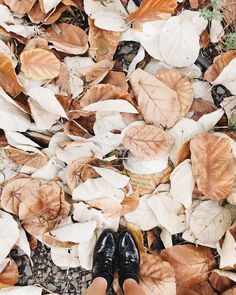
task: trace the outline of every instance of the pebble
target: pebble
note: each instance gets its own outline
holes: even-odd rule
[[[47,286],[49,290],[53,292],[57,290],[57,287],[50,283],[49,282],[48,286]]]
[[[30,277],[31,275],[32,277],[32,271],[31,267],[27,265],[25,268],[24,272],[26,276]]]

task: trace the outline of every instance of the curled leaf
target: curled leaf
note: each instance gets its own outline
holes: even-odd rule
[[[16,263],[15,263],[13,259],[9,259],[9,261],[7,265],[3,270],[2,273],[0,270],[0,289],[13,286],[18,283],[19,277],[18,267]]]

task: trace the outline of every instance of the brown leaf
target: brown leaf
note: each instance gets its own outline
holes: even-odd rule
[[[224,199],[231,193],[233,185],[234,180],[235,166],[230,144],[228,139],[218,137],[212,134],[204,133],[200,133],[193,138],[190,143],[191,155],[193,174],[197,183],[199,190],[210,199],[215,200],[220,200]]]
[[[193,9],[198,9],[199,7],[199,1],[197,0],[190,0],[189,3],[190,3],[190,7]]]
[[[64,126],[64,131],[66,135],[76,136],[83,137],[87,134],[88,134],[86,130],[85,130],[75,121],[67,121]]]
[[[22,200],[24,191],[24,186],[25,188],[26,183],[30,181],[30,178],[26,177],[24,178],[12,179],[5,184],[1,195],[1,207],[5,210],[11,213],[18,215],[19,211],[19,206]]]
[[[51,27],[46,31],[46,35],[49,42],[50,42],[55,46],[58,51],[61,51],[70,54],[76,54],[74,55],[82,54],[86,52],[88,48],[88,39],[86,34],[84,30],[83,30],[79,27],[71,24],[63,23],[59,23]]]
[[[43,234],[43,238],[42,239],[44,243],[53,247],[56,247],[69,248],[77,244],[73,242],[64,242],[57,239],[53,236],[49,233],[51,232],[46,232],[48,233]]]
[[[174,13],[175,9],[177,6],[177,1],[175,0],[143,0],[141,5],[139,9],[132,13],[128,15],[128,21],[133,22],[135,26],[139,26],[143,23],[147,21],[158,20],[163,19],[167,19]]]
[[[234,0],[222,0],[221,3],[221,8],[223,12],[224,17],[228,25],[229,24],[235,24],[236,20],[236,4]]]
[[[125,134],[123,141],[125,148],[130,150],[135,156],[143,160],[150,160],[164,157],[169,152],[172,147],[174,143],[174,139],[167,133],[161,128],[151,125],[146,125],[142,126],[135,126],[129,129]]]
[[[80,104],[82,108],[88,105],[96,102],[101,101],[112,99],[123,99],[128,101],[132,103],[132,100],[128,92],[123,91],[121,88],[114,86],[110,84],[101,84],[94,86],[88,90],[84,96],[80,99]]]
[[[38,48],[42,49],[49,50],[48,43],[48,41],[46,39],[39,37],[31,39],[27,42],[27,43],[24,49],[25,50],[35,49]]]
[[[14,148],[14,147],[9,146],[7,149],[8,157],[14,162],[18,164],[25,165],[38,169],[46,165],[47,163],[47,158],[44,154],[39,151],[37,152],[33,152],[31,151],[29,152]]]
[[[7,146],[8,145],[7,138],[6,138],[4,130],[0,129],[0,148],[3,148]]]
[[[125,197],[121,203],[122,207],[121,209],[120,216],[124,216],[124,215],[134,211],[135,210],[136,210],[139,204],[139,191],[140,190],[136,189],[131,196],[132,197]]]
[[[213,288],[221,293],[232,287],[234,284],[234,282],[228,278],[220,275],[215,272],[212,272],[209,278],[209,280]]]
[[[221,294],[222,295],[236,295],[236,286],[233,287]]]
[[[19,277],[18,267],[14,260],[10,258],[10,260],[9,262],[2,272],[0,272],[0,289],[9,287],[13,286],[18,283]],[[1,294],[1,290],[0,292]]]
[[[197,247],[191,244],[184,245],[177,245],[170,248],[166,249],[161,252],[161,258],[166,261],[170,263],[173,267],[175,271],[175,275],[176,279],[177,287],[190,287],[195,286],[199,284],[208,278],[208,274],[210,270],[214,269],[215,265],[215,261],[210,248],[199,246]]]
[[[122,208],[121,204],[114,198],[106,197],[102,198],[101,198],[88,201],[85,203],[87,203],[92,207],[101,210],[106,217],[113,218],[119,216]]]
[[[127,92],[128,90],[128,83],[126,81],[126,77],[124,72],[120,72],[110,71],[103,80],[102,83],[105,84],[111,84],[122,89],[123,91]]]
[[[67,93],[69,97],[70,96],[71,96],[70,82],[70,78],[68,69],[64,63],[61,63],[60,71],[58,76],[55,80],[55,84],[60,87],[59,88],[59,89],[61,92],[63,91]]]
[[[207,30],[205,30],[200,36],[200,48],[205,48],[209,45],[210,41],[210,36]]]
[[[120,41],[120,33],[101,29],[95,26],[94,24],[94,20],[90,19],[89,20],[89,38],[90,48],[89,52],[91,57],[97,61],[100,61],[105,59],[112,60],[117,47]]]
[[[214,62],[207,70],[204,75],[204,79],[208,81],[209,82],[211,82],[215,80],[226,66],[230,63],[230,61],[236,57],[236,51],[231,50],[218,56],[216,60]]]
[[[191,156],[190,145],[190,141],[186,141],[181,147],[178,151],[176,157],[176,164],[177,166],[185,160],[190,158]]]
[[[21,67],[22,70],[26,76],[32,79],[37,80],[52,79],[58,76],[60,71],[61,64],[60,62],[52,52],[42,49],[30,49],[32,50],[27,50],[25,51],[20,55]]]
[[[14,97],[15,96],[22,91],[23,88],[22,87],[18,81],[17,78],[16,74],[10,59],[5,55],[2,53],[0,53],[0,86],[9,94]]]
[[[183,76],[179,70],[175,69],[164,69],[160,71],[159,71],[156,77],[156,78],[162,82],[177,93],[180,104],[180,109],[181,109],[180,113],[181,117],[183,117],[188,113],[193,101],[194,96],[194,92],[190,82],[187,78]]]
[[[22,1],[16,0],[4,0],[5,4],[9,6],[11,10],[18,14],[24,14],[29,12],[32,8],[36,2],[38,0],[20,0]]]
[[[177,93],[168,87],[163,83],[154,77],[150,74],[140,69],[136,69],[130,76],[130,81],[137,99],[138,105],[145,120],[147,124],[153,124],[157,126],[161,125],[168,128],[172,127],[180,118],[180,105]]]
[[[217,110],[218,109],[213,103],[203,99],[197,98],[196,100],[195,98],[191,107],[190,112],[194,112],[194,114],[191,119],[198,121],[203,115],[208,114]]]
[[[85,77],[86,82],[90,83],[90,86],[92,86],[96,85],[102,81],[113,67],[115,62],[107,60],[102,60],[95,64],[90,66],[86,67],[80,69],[80,73]]]
[[[140,283],[141,288],[142,288],[146,295],[152,295],[175,294],[176,287],[175,278],[175,273],[173,267],[169,263],[164,261],[157,256],[154,256],[147,254],[141,256],[140,273],[141,278]]]
[[[190,289],[188,288],[178,288],[177,291],[177,295],[217,295],[213,290],[211,286],[207,281],[203,281],[203,282]]]

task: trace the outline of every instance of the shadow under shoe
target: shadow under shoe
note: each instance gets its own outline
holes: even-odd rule
[[[139,285],[139,280],[140,280],[139,276],[140,262],[140,256],[138,248],[135,239],[132,234],[125,230],[120,234],[117,245],[117,253],[116,258],[118,270],[118,278],[120,287],[123,293],[123,285],[125,280],[128,279],[134,279]]]
[[[93,257],[93,275],[92,282],[95,278],[100,277],[102,277],[106,279],[107,283],[107,291],[109,290],[112,285],[114,277],[115,264],[116,244],[115,232],[109,229],[105,229],[101,234],[97,241],[94,252]]]

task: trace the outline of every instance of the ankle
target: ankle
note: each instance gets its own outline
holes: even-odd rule
[[[131,288],[135,285],[138,285],[138,283],[135,279],[131,278],[128,278],[124,281],[123,286],[124,291],[127,291],[125,290]]]
[[[97,287],[102,289],[106,290],[108,285],[107,280],[103,277],[96,277],[92,282],[92,284],[96,285]]]

